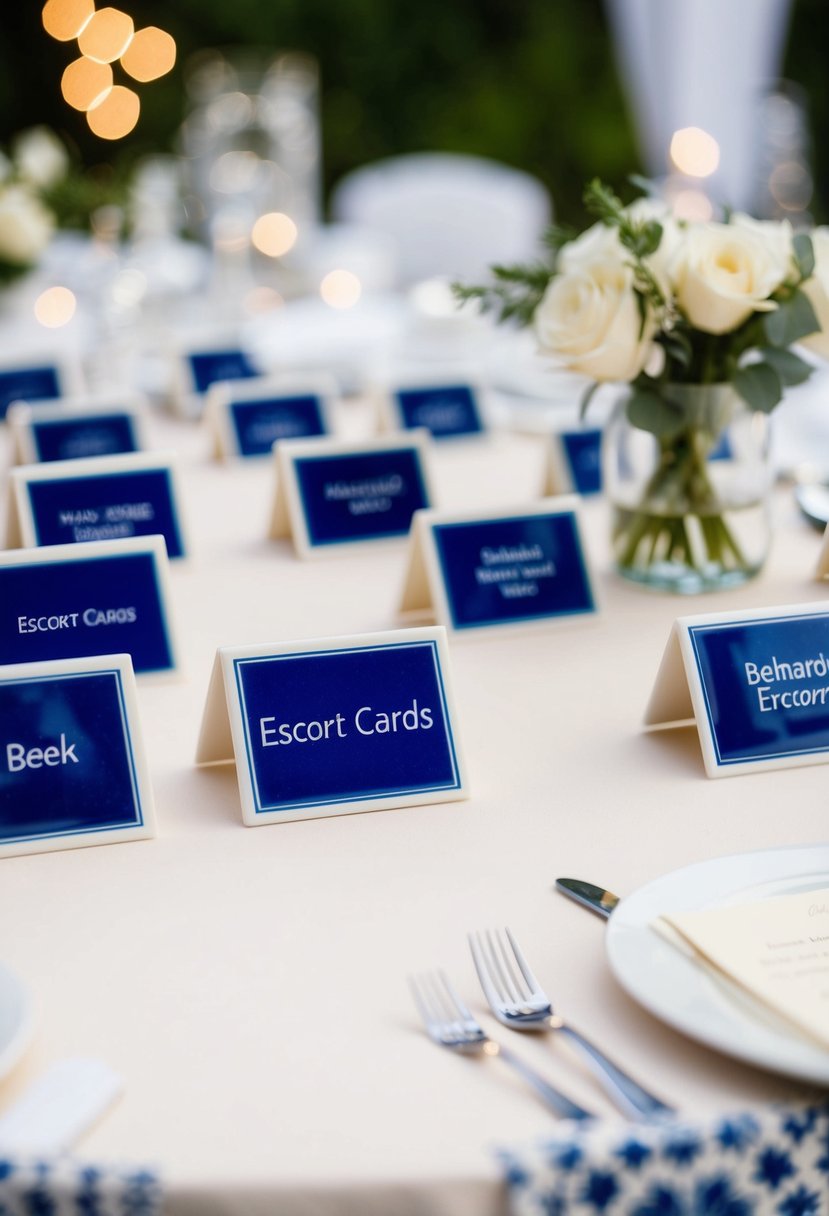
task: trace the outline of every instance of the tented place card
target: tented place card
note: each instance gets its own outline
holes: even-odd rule
[[[431,506],[425,458],[426,431],[418,431],[402,436],[352,442],[324,438],[280,442],[276,447],[277,487],[270,531],[271,537],[291,536],[299,557],[315,556],[358,543],[400,539],[408,535],[414,511]]]
[[[411,384],[397,386],[387,390],[382,402],[381,429],[406,430],[426,428],[434,439],[456,438],[482,435],[486,430],[481,407],[481,390],[475,384],[449,381]]]
[[[703,962],[728,977],[825,1048],[829,1049],[829,889],[824,888],[743,904],[667,915],[661,918]]]
[[[408,567],[400,613],[427,615],[457,632],[507,627],[548,625],[554,620],[597,612],[596,597],[586,557],[578,518],[578,499],[573,496],[544,500],[536,504],[478,512],[452,513],[420,510],[413,520]]]
[[[320,436],[330,434],[330,399],[334,389],[333,381],[297,382],[292,385],[281,379],[276,380],[262,377],[236,383],[225,382],[212,386],[208,393],[205,418],[212,434],[214,451],[218,458],[255,457],[270,456],[274,444],[279,441]]]
[[[115,653],[130,653],[136,675],[173,672],[179,666],[170,609],[168,562],[164,540],[160,535],[119,540],[63,545],[0,552],[0,664],[4,664]]]
[[[139,726],[134,676],[128,654],[0,666],[0,857],[150,837],[154,835],[153,802]]]
[[[576,492],[583,497],[600,493],[602,488],[601,460],[600,455],[602,432],[600,428],[579,428],[571,430],[565,430],[552,434],[549,441],[544,483],[542,489],[544,496]]]
[[[23,466],[11,470],[7,547],[25,547],[115,539],[159,534],[164,536],[170,559],[184,557],[186,550],[183,527],[172,460],[168,454],[136,453],[124,455]]]
[[[178,413],[188,417],[198,417],[202,414],[207,393],[211,386],[220,382],[237,381],[260,376],[261,371],[249,353],[230,342],[180,351],[175,358],[173,374],[173,402]]]
[[[7,416],[14,440],[17,463],[25,464],[94,457],[136,452],[142,450],[139,410],[135,404],[107,405],[73,399],[57,404],[41,404],[16,403],[10,407]]]
[[[219,648],[214,664],[197,752],[197,764],[216,764],[235,759],[244,821],[249,826],[297,819],[463,799],[468,792],[451,691],[445,630],[435,627],[265,646]]]
[[[0,361],[0,421],[4,418],[9,407],[16,401],[55,400],[79,391],[79,376],[75,367],[69,362],[48,358],[32,358],[25,361]]]
[[[665,651],[645,717],[648,728],[676,726],[696,719],[707,775],[714,777],[829,761],[829,602],[814,603],[679,618],[675,623]]]

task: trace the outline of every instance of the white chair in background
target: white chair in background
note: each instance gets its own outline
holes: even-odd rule
[[[551,217],[551,199],[543,184],[528,174],[487,159],[448,153],[409,154],[381,161],[353,171],[339,183],[332,196],[333,219],[374,229],[388,235],[396,247],[401,287],[436,275],[479,282],[490,264],[530,260],[539,254],[539,239]]]

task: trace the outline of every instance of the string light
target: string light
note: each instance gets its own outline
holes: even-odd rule
[[[120,58],[127,49],[134,34],[134,23],[129,15],[114,8],[105,8],[96,12],[89,21],[78,38],[79,48],[83,55],[100,63],[111,63]]]
[[[330,306],[339,309],[344,309],[352,307],[359,301],[362,290],[360,281],[356,275],[346,269],[334,269],[325,276],[320,285],[320,294],[324,302]]]
[[[54,286],[44,291],[37,299],[34,305],[34,313],[37,320],[44,326],[48,328],[58,328],[70,323],[76,311],[76,298],[72,291],[62,286]]]
[[[298,234],[297,226],[289,216],[280,212],[270,212],[259,217],[253,225],[251,239],[255,248],[268,257],[277,258],[287,253],[295,245]]]
[[[44,28],[49,35],[59,41],[70,41],[78,37],[94,14],[94,0],[48,0],[42,11],[42,21]]]
[[[103,99],[105,95],[113,86],[113,75],[111,67],[107,64],[103,64],[81,57],[68,65],[63,74],[61,82],[62,95],[68,104],[79,111],[86,111]]]
[[[124,86],[116,85],[94,106],[87,113],[87,121],[92,132],[101,138],[109,140],[117,140],[122,138],[135,128],[140,114],[140,101],[138,95],[132,90]]]
[[[698,127],[688,127],[675,131],[670,146],[670,157],[678,171],[687,176],[703,178],[714,174],[719,166],[720,152],[718,143],[709,133]]]
[[[137,31],[121,58],[121,65],[125,72],[137,81],[144,83],[157,79],[172,70],[176,60],[176,44],[171,35],[157,27],[151,26]]]

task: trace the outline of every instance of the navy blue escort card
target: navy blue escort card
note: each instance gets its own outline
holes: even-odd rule
[[[602,429],[585,427],[569,430],[563,430],[552,435],[548,455],[548,467],[543,491],[545,495],[576,493],[583,497],[599,494],[602,488],[601,447]]]
[[[134,678],[128,654],[0,667],[0,857],[145,838],[155,835],[153,802],[140,733]]]
[[[55,546],[0,552],[0,664],[69,658],[110,653],[130,653],[136,675],[173,673],[179,667],[170,610],[168,562],[164,540],[160,535],[130,539]]]
[[[66,544],[152,535],[163,535],[170,559],[185,557],[186,547],[173,467],[169,456],[151,453],[137,453],[125,455],[24,466],[12,470],[8,533],[8,547]]]
[[[274,444],[285,440],[323,436],[330,432],[328,395],[332,386],[326,381],[318,384],[297,382],[292,388],[282,380],[260,377],[238,384],[223,383],[213,386],[208,395],[206,417],[213,434],[215,454],[221,458],[253,458],[271,455]]]
[[[684,724],[696,719],[707,776],[715,777],[829,761],[829,602],[727,612],[677,619],[664,655],[644,721],[649,728]]]
[[[480,390],[469,383],[453,383],[413,385],[394,389],[390,395],[391,410],[393,425],[406,430],[426,428],[434,439],[456,438],[480,435],[485,432],[480,403]]]
[[[60,405],[32,405],[17,403],[9,409],[8,420],[14,434],[20,463],[50,462],[137,452],[141,449],[138,414],[134,407],[85,404],[77,406],[70,401]]]
[[[253,647],[223,647],[217,652],[197,752],[197,764],[236,761],[244,824],[249,826],[312,817],[462,799],[468,792],[449,680],[448,654],[444,630],[428,628]]]
[[[596,597],[586,557],[578,518],[578,498],[560,497],[510,509],[457,513],[419,511],[413,524],[408,571],[401,606],[402,614],[428,615],[455,632],[546,625],[563,618],[596,614]]]
[[[34,360],[30,363],[16,364],[0,363],[0,419],[5,418],[8,409],[15,401],[53,400],[66,396],[75,389],[76,383],[74,370],[57,360]]]
[[[260,376],[261,372],[251,355],[236,345],[228,343],[183,352],[178,358],[175,391],[175,403],[179,412],[187,416],[199,416],[202,412],[206,395],[212,385],[222,382],[238,381]]]
[[[406,538],[414,512],[431,505],[425,458],[426,431],[418,431],[403,436],[353,442],[324,438],[302,441],[286,441],[276,445],[277,488],[270,533],[272,537],[291,535],[299,557],[315,556],[358,543]]]

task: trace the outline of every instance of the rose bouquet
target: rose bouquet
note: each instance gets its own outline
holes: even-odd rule
[[[34,266],[48,244],[55,226],[55,216],[46,199],[50,190],[66,176],[70,160],[61,141],[46,127],[36,127],[20,134],[14,142],[11,158],[0,153],[0,284],[8,283]]]
[[[627,431],[608,466],[614,510],[614,546],[618,568],[631,578],[683,591],[740,581],[758,570],[766,553],[748,552],[740,537],[741,513],[765,500],[762,473],[748,478],[739,458],[766,433],[762,419],[780,402],[786,388],[808,379],[813,367],[791,348],[797,342],[829,354],[829,234],[795,234],[788,222],[760,222],[736,213],[722,222],[691,223],[673,218],[666,204],[646,197],[627,207],[600,182],[588,186],[585,203],[598,222],[579,235],[552,229],[547,240],[548,258],[534,266],[493,267],[494,282],[482,287],[456,287],[458,295],[533,327],[542,352],[594,381],[584,398],[583,409],[599,384],[610,381],[628,384],[620,419]],[[637,478],[628,473],[644,451],[647,471]]]

